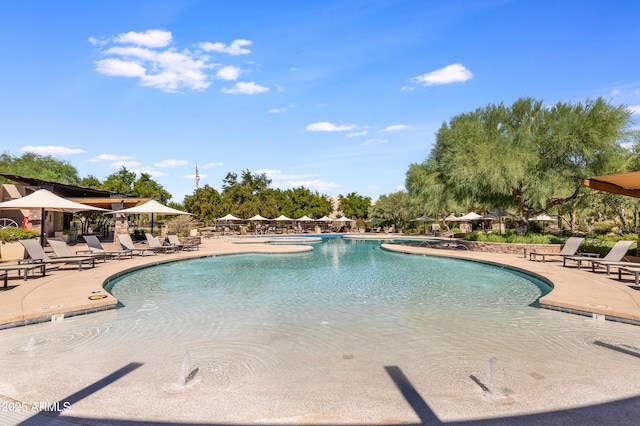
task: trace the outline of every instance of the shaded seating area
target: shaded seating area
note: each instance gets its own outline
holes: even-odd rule
[[[89,265],[94,268],[95,264],[95,258],[90,256],[57,257],[53,258],[49,257],[36,239],[31,239],[27,240],[19,240],[27,252],[29,258],[19,263],[36,263],[51,264],[64,265],[77,264],[79,270],[83,270],[83,266]]]

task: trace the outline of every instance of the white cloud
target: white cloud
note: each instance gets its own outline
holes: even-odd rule
[[[358,132],[352,132],[345,135],[348,137],[355,137],[367,135],[368,131],[368,130],[365,129],[365,130]]]
[[[426,86],[447,84],[459,82],[464,82],[472,78],[473,74],[461,64],[457,63],[413,78],[412,81]]]
[[[128,169],[131,169],[140,167],[141,163],[136,161],[132,161],[121,160],[111,163],[111,167],[115,168],[119,168],[124,167]]]
[[[295,108],[297,106],[294,104],[290,104],[289,106],[281,108],[273,108],[267,111],[270,113],[280,113],[287,112]]]
[[[121,156],[109,154],[100,154],[99,156],[92,158],[88,160],[89,162],[110,161],[120,161],[131,160],[135,157],[129,156]]]
[[[304,186],[309,189],[320,191],[327,191],[341,187],[339,183],[325,181],[317,178],[321,175],[315,174],[284,174],[281,170],[261,169],[256,171],[253,173],[261,174],[265,173],[267,177],[272,180],[272,185],[277,188],[292,188]]]
[[[198,46],[205,51],[210,52],[226,53],[232,55],[241,55],[250,53],[249,49],[244,48],[244,46],[250,46],[253,42],[249,40],[239,39],[235,40],[228,46],[220,42],[213,43],[207,42],[199,43]]]
[[[225,164],[222,162],[209,162],[211,163],[207,163],[200,167],[205,168],[211,168],[223,166]]]
[[[401,89],[401,91],[414,91],[414,88],[410,86],[403,86]]]
[[[611,95],[616,96],[620,94],[622,92],[618,89],[615,89],[611,91]]]
[[[182,160],[169,159],[156,163],[154,163],[154,166],[162,168],[171,168],[181,166],[185,166],[189,164],[190,163],[186,160]]]
[[[628,109],[631,113],[632,114],[640,114],[640,105],[636,105],[634,106],[629,106]]]
[[[40,155],[51,156],[58,156],[78,154],[84,153],[85,151],[81,149],[75,149],[59,146],[46,145],[48,146],[25,146],[19,149],[22,152],[28,152]]]
[[[114,42],[126,44],[131,44],[155,48],[168,46],[172,39],[172,34],[170,31],[158,30],[151,30],[151,29],[141,33],[132,31],[118,35],[113,38]]]
[[[185,175],[179,177],[182,179],[186,179],[195,180],[196,177],[195,174],[188,174],[190,175]],[[208,176],[205,174],[199,173],[199,174],[200,179],[204,179]]]
[[[394,131],[403,130],[408,128],[409,127],[403,124],[398,124],[400,125],[391,125],[381,130],[381,132],[387,132]]]
[[[289,68],[289,71],[294,72],[298,70],[296,67],[293,67]]]
[[[96,71],[108,75],[130,77],[143,77],[147,70],[138,63],[134,61],[130,61],[113,58],[109,58],[101,60],[95,62],[96,66]]]
[[[286,182],[285,186],[293,188],[298,187],[304,186],[306,188],[319,191],[327,191],[342,187],[339,183],[323,181],[324,180],[315,179],[313,180],[290,180]]]
[[[222,89],[223,92],[229,94],[243,94],[252,95],[257,93],[261,93],[265,92],[269,90],[269,88],[265,87],[259,85],[254,82],[239,82],[234,85],[234,87],[230,89]]]
[[[388,140],[384,139],[370,139],[362,143],[363,146],[372,145],[377,145],[384,144],[388,143]]]
[[[337,132],[342,131],[348,131],[357,129],[357,125],[338,125],[328,122],[318,122],[307,125],[306,130],[309,131]]]
[[[240,72],[240,68],[233,66],[226,66],[222,68],[216,73],[216,77],[220,79],[227,80],[236,80],[239,78]]]
[[[157,171],[153,169],[146,167],[148,168],[137,169],[139,170],[134,170],[137,174],[144,173],[148,174],[152,177],[161,177],[168,176],[168,174],[163,172]]]
[[[100,46],[105,45],[108,41],[103,39],[101,40],[94,37],[89,37],[88,42],[96,46]]]

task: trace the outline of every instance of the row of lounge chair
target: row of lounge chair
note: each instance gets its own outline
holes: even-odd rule
[[[624,271],[635,275],[635,286],[639,286],[640,272],[640,263],[629,261],[626,257],[628,250],[635,241],[618,241],[604,257],[600,258],[599,254],[579,252],[579,247],[585,239],[580,237],[571,237],[567,241],[562,249],[559,253],[537,252],[529,252],[529,260],[546,262],[547,257],[561,257],[564,267],[574,265],[580,270],[583,266],[590,266],[593,273],[598,269],[605,269],[608,277],[613,268],[617,268],[618,274],[620,280]]]
[[[120,259],[148,253],[167,252],[175,252],[185,250],[199,250],[199,244],[182,244],[176,235],[168,235],[168,245],[162,245],[157,237],[147,234],[147,247],[141,247],[135,246],[129,234],[117,234],[121,246],[121,250],[106,250],[96,236],[88,235],[83,237],[87,244],[88,250],[78,251],[73,253],[65,241],[49,238],[48,243],[53,252],[53,257],[48,254],[36,239],[20,240],[29,258],[20,261],[15,265],[4,266],[0,273],[0,279],[6,279],[6,273],[10,270],[17,270],[24,273],[25,281],[29,272],[39,268],[42,275],[46,275],[46,268],[68,265],[77,266],[79,271],[94,266],[97,260],[105,262],[109,259]]]

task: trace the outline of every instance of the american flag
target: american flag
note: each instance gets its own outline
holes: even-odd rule
[[[196,164],[195,173],[195,177],[196,189],[198,189],[198,185],[200,180],[200,177],[197,165]]]

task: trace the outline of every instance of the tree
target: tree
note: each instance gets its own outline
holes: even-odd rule
[[[407,181],[412,183],[408,188],[410,196],[422,198],[425,204],[434,204],[431,198],[440,199],[445,195],[459,203],[470,203],[491,208],[514,208],[523,216],[519,230],[524,233],[529,218],[550,209],[570,202],[586,193],[576,176],[592,176],[620,172],[631,154],[619,144],[637,139],[637,133],[631,130],[630,110],[623,106],[614,107],[600,98],[576,104],[559,102],[548,108],[541,102],[528,97],[516,101],[511,107],[492,105],[453,117],[448,123],[444,123],[436,134],[436,143],[422,170],[412,164],[407,174]]]
[[[171,200],[171,194],[163,188],[163,186],[151,178],[149,174],[145,173],[141,173],[140,177],[133,183],[131,193],[137,197],[146,198],[152,198],[165,205],[170,198]]]
[[[192,195],[185,196],[183,203],[184,209],[188,212],[194,214],[197,219],[204,222],[213,222],[219,217],[223,216],[225,213],[221,204],[221,197],[218,191],[207,184],[203,187],[196,189]]]
[[[43,156],[32,153],[25,153],[19,157],[13,157],[5,152],[0,157],[0,169],[2,173],[11,174],[50,181],[73,185],[78,185],[80,181],[77,169],[68,162],[56,159],[50,156]],[[11,183],[5,179],[2,179],[3,183]]]
[[[113,173],[108,176],[102,185],[102,189],[108,191],[119,194],[131,194],[133,189],[133,185],[136,179],[136,173],[132,171],[127,170],[123,165],[118,172]]]
[[[370,206],[368,212],[368,216],[372,218],[374,217],[381,222],[382,225],[394,225],[400,228],[405,228],[410,223],[411,217],[408,207],[408,197],[406,192],[401,191],[385,195],[381,195],[374,205]]]
[[[285,203],[280,213],[292,218],[298,218],[304,215],[314,218],[319,218],[323,216],[328,215],[332,212],[332,204],[328,197],[320,194],[304,187],[299,187],[283,191],[286,198]]]
[[[83,187],[97,189],[101,189],[102,187],[102,182],[96,177],[92,175],[88,175],[87,177],[82,178],[79,184],[79,185]]]
[[[342,211],[345,216],[352,219],[366,219],[371,203],[371,198],[357,194],[355,191],[344,196],[339,194],[339,210]]]

